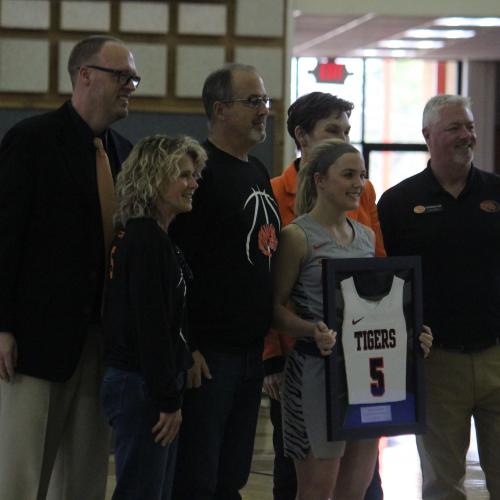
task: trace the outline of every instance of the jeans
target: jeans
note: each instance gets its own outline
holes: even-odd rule
[[[239,490],[245,486],[249,476],[261,395],[263,376],[261,348],[254,348],[243,354],[230,354],[202,351],[212,375],[212,380],[203,379],[201,387],[186,391],[183,408],[183,422],[181,428],[174,486],[174,500],[241,500]]]
[[[273,496],[274,500],[295,500],[297,489],[296,473],[294,463],[292,459],[284,456],[282,421],[281,403],[273,399],[270,399],[270,415],[273,428],[273,445],[275,457],[274,458],[273,481]]]
[[[175,464],[177,440],[165,447],[155,443],[151,428],[158,422],[159,412],[150,397],[144,379],[140,373],[123,371],[115,368],[108,368],[105,373],[101,390],[102,403],[105,414],[114,430],[115,440],[116,487],[112,499],[117,500],[170,500]],[[184,380],[185,374],[180,377]]]

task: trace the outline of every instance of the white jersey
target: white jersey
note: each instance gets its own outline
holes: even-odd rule
[[[394,275],[390,292],[380,300],[373,301],[362,298],[358,295],[353,278],[344,279],[340,284],[344,300],[344,316],[342,330],[342,339],[345,361],[349,404],[369,404],[401,401],[406,399],[406,370],[407,332],[403,309],[403,294],[404,280]]]

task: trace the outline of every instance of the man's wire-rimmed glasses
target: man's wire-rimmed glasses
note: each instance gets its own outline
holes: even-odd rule
[[[272,100],[268,95],[260,96],[253,95],[246,98],[230,99],[221,101],[219,102],[226,103],[241,102],[245,105],[252,108],[256,109],[263,104],[268,109],[270,109]]]

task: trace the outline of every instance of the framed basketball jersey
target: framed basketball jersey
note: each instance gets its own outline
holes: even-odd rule
[[[423,355],[417,338],[422,330],[421,266],[419,257],[385,257],[381,258],[345,259],[325,259],[322,263],[324,318],[327,325],[337,332],[337,341],[331,355],[325,358],[328,440],[337,440],[420,433],[425,431]]]

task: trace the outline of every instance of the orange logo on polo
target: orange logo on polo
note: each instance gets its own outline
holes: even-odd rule
[[[421,205],[416,205],[413,209],[414,213],[417,214],[421,214],[425,212],[426,211],[426,207]]]
[[[480,204],[480,209],[481,209],[486,212],[491,213],[495,213],[500,211],[500,203],[494,200],[483,200]]]

